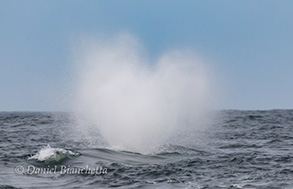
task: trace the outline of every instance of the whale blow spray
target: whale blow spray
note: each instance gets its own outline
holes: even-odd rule
[[[120,35],[109,40],[85,40],[76,54],[76,62],[75,66],[77,77],[74,92],[74,107],[76,111],[96,127],[108,144],[112,147],[125,150],[144,152],[148,152],[163,144],[171,137],[181,130],[199,127],[201,118],[208,106],[210,97],[210,83],[209,72],[206,67],[194,54],[189,51],[174,51],[163,54],[157,60],[152,62],[148,61],[138,41],[130,35]]]

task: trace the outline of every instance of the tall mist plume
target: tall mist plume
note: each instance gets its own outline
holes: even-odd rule
[[[135,38],[127,34],[123,34],[106,40],[95,40],[91,39],[85,40],[81,43],[80,47],[75,50],[75,67],[76,79],[73,96],[74,96],[73,107],[75,112],[96,127],[106,141],[111,147],[126,150],[141,152],[149,152],[163,144],[173,136],[183,130],[190,128],[196,129],[201,127],[201,121],[210,106],[211,94],[211,83],[210,71],[204,63],[191,51],[174,51],[168,52],[159,57],[156,61],[149,61],[140,44]],[[87,129],[84,124],[82,129]]]

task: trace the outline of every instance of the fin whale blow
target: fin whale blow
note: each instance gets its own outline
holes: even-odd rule
[[[138,40],[130,35],[123,34],[108,40],[85,40],[82,44],[80,49],[75,53],[76,59],[75,67],[77,78],[74,89],[74,110],[85,119],[97,128],[107,142],[111,147],[133,151],[143,152],[150,151],[164,143],[179,130],[183,130],[186,127],[199,127],[201,121],[200,120],[209,106],[211,90],[211,79],[208,67],[191,51],[171,51],[163,54],[154,61],[149,61],[144,52]],[[88,126],[82,125],[82,130],[86,130]]]

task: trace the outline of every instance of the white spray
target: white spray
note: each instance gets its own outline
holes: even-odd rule
[[[109,40],[85,40],[76,53],[76,63],[77,83],[74,90],[74,109],[85,118],[95,125],[110,146],[119,149],[142,152],[149,152],[161,145],[168,139],[181,129],[192,127],[196,128],[200,126],[200,119],[204,114],[210,99],[210,80],[208,71],[205,65],[194,55],[190,52],[184,52],[176,51],[165,53],[156,62],[151,62],[147,61],[137,40],[129,35],[120,35]]]

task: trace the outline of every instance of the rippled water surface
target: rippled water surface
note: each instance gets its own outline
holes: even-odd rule
[[[219,111],[219,118],[213,125],[202,131],[196,138],[191,137],[189,143],[168,143],[155,152],[147,154],[116,150],[105,145],[98,131],[92,130],[88,133],[76,130],[72,132],[72,117],[66,113],[30,113],[4,112],[0,113],[0,188],[70,188],[74,187],[103,188],[113,187],[128,188],[277,188],[293,188],[293,110],[272,110],[270,111]]]

